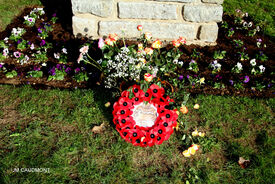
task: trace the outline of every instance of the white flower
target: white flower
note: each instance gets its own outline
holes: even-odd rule
[[[238,70],[242,70],[242,64],[238,62],[236,66],[237,66]]]
[[[45,63],[40,64],[43,66],[47,66],[47,64]]]
[[[265,71],[265,67],[262,65],[260,65],[259,68],[261,73],[263,73]]]
[[[247,27],[247,22],[244,22],[243,25],[243,27]]]
[[[249,22],[248,25],[248,27],[252,27],[253,23],[251,22]]]
[[[56,59],[60,59],[60,54],[58,53],[54,53],[54,58]]]
[[[34,48],[34,44],[31,44],[30,49],[33,50]]]
[[[65,48],[63,48],[62,51],[64,54],[67,54],[67,49]]]
[[[5,37],[4,41],[6,42],[4,43],[8,43],[8,39],[10,38],[6,37]]]
[[[6,57],[9,53],[8,47],[7,49],[6,47],[3,51],[3,56],[5,56]]]
[[[182,63],[184,62],[180,61],[177,63],[181,66],[184,64]]]
[[[24,16],[24,19],[27,20],[28,20],[29,17],[28,16]]]
[[[25,56],[25,61],[28,61],[29,59],[29,58],[26,54]]]
[[[256,59],[252,59],[250,62],[251,65],[254,66],[256,65]]]
[[[253,68],[251,71],[252,74],[256,73],[256,70]]]

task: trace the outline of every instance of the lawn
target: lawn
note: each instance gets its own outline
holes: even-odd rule
[[[203,95],[191,96],[186,105],[190,112],[184,116],[183,123],[179,130],[174,133],[169,140],[158,146],[142,148],[133,146],[123,140],[115,129],[112,120],[112,108],[104,105],[110,100],[111,92],[100,88],[86,89],[35,89],[30,86],[19,86],[0,85],[0,183],[120,183],[240,183],[273,183],[274,179],[274,119],[275,99],[255,99],[240,97]],[[267,11],[263,15],[253,14],[254,9],[248,8],[255,5],[256,1],[240,0],[237,7],[225,0],[225,10],[232,13],[235,8],[250,11],[261,24],[267,25],[266,32],[270,35],[274,34],[274,21],[267,18],[265,22],[261,22],[263,17],[272,17],[272,4],[269,0],[261,1],[259,11]],[[25,1],[13,0],[8,3],[0,3],[0,17],[1,28],[6,26],[12,17],[23,7],[30,4],[42,4],[38,1]],[[184,135],[190,135],[197,127],[199,131],[206,133],[205,137],[197,139],[200,149],[196,154],[188,158],[182,156],[182,151],[186,149],[186,139],[182,140]],[[16,168],[49,168],[48,172],[16,172]],[[238,165],[239,156],[251,161],[245,170]],[[100,125],[105,124],[103,131],[97,134],[92,131],[93,127]],[[196,103],[200,105],[199,109],[192,108]],[[11,5],[18,3],[16,7]],[[267,6],[269,2],[271,6]]]

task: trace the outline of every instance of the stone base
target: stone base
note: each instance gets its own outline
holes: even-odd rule
[[[72,0],[73,18],[73,31],[76,36],[80,34],[83,36],[91,37],[95,39],[106,36],[111,33],[115,33],[126,39],[132,39],[140,37],[140,33],[137,29],[138,24],[143,26],[143,32],[148,32],[152,33],[154,39],[158,39],[170,41],[178,38],[179,37],[185,37],[187,40],[187,44],[195,43],[201,45],[209,44],[214,44],[217,38],[218,32],[217,22],[222,21],[222,17],[223,9],[221,5],[222,0],[138,0],[129,2],[124,0]]]

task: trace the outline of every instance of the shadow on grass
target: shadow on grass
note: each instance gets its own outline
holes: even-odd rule
[[[56,12],[58,19],[59,17],[59,21],[64,29],[72,33],[72,15],[73,17],[72,9],[72,5],[70,0],[40,0],[43,5],[45,8],[45,12],[47,12],[47,14],[51,16],[52,15]]]

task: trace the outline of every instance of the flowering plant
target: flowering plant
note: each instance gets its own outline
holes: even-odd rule
[[[8,38],[11,40],[18,41],[26,31],[25,30],[24,28],[13,28],[11,34],[12,35]]]
[[[158,85],[152,84],[149,88],[143,91],[139,85],[135,85],[131,86],[128,90],[122,92],[120,97],[118,101],[114,103],[113,108],[113,117],[114,115],[113,121],[116,126],[117,131],[118,131],[123,139],[128,142],[133,144],[135,146],[142,146],[140,147],[152,146],[156,144],[160,144],[164,141],[169,139],[170,136],[173,132],[173,128],[177,126],[177,120],[178,116],[175,110],[170,110],[167,108],[169,104],[175,102],[166,95],[164,89]]]
[[[218,60],[214,60],[209,66],[211,69],[212,67],[212,73],[216,73],[220,71],[221,69],[221,64],[216,61]]]
[[[197,62],[195,60],[191,60],[189,64],[189,68],[188,69],[197,73],[199,70],[199,68]]]
[[[242,65],[239,61],[232,69],[232,72],[236,73],[240,73],[243,69]]]

